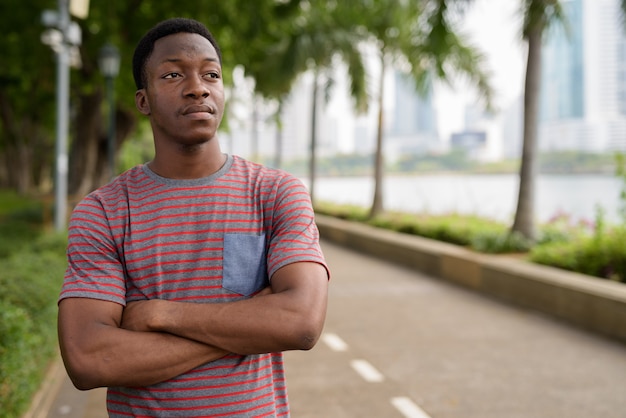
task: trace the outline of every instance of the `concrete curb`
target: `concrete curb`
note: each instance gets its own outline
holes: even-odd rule
[[[59,354],[56,354],[50,365],[39,389],[34,395],[29,408],[25,414],[20,418],[46,418],[54,402],[62,384],[65,376],[65,371],[64,366]]]
[[[475,290],[512,304],[536,310],[589,330],[626,342],[626,285],[536,264],[506,256],[480,254],[458,246],[406,234],[401,234],[355,222],[351,222],[318,214],[316,220],[322,238],[361,252],[375,256]]]

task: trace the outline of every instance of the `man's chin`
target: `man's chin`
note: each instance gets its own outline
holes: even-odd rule
[[[192,152],[196,151],[202,148],[207,144],[212,141],[214,137],[208,136],[200,136],[202,137],[182,138],[178,138],[177,142],[181,150]]]

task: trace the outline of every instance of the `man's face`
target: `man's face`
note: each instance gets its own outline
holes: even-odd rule
[[[189,33],[180,33],[164,37],[155,42],[154,49],[146,64],[146,87],[136,92],[136,106],[144,114],[149,115],[153,129],[155,140],[173,141],[182,145],[194,145],[208,141],[215,136],[223,115],[224,105],[224,92],[221,67],[216,50],[208,40],[200,35]]]

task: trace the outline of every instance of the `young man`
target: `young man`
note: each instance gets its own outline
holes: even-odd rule
[[[59,302],[59,335],[61,351],[69,376],[79,390],[108,386],[107,407],[110,416],[246,416],[289,416],[289,411],[281,351],[313,348],[322,330],[327,304],[328,271],[319,244],[318,234],[308,192],[296,178],[282,171],[270,169],[221,152],[216,134],[225,108],[220,49],[208,30],[196,20],[170,19],[152,28],[138,44],[132,61],[137,90],[135,97],[138,110],[150,119],[156,152],[152,162],[129,170],[85,198],[73,211],[69,229],[68,266]]]

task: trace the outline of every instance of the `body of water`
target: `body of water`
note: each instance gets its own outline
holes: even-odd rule
[[[472,214],[512,223],[516,209],[519,181],[518,174],[481,175],[441,174],[443,175],[386,176],[384,186],[384,204],[386,209],[414,213],[444,214],[449,213]],[[621,182],[617,177],[606,175],[542,175],[537,178],[535,202],[535,214],[539,222],[545,222],[557,215],[564,213],[570,215],[574,221],[583,220],[594,221],[598,207],[602,207],[608,222],[618,222]],[[370,208],[373,194],[373,177],[333,177],[316,179],[315,200],[359,205]]]

